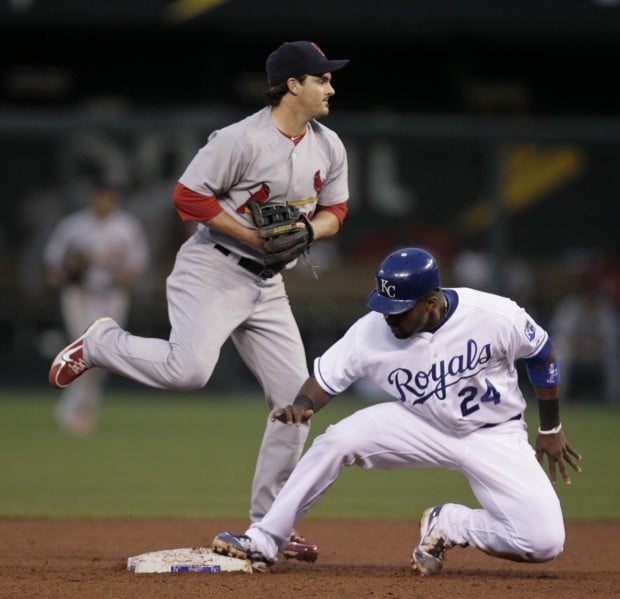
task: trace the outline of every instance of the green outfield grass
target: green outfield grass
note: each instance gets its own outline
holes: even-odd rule
[[[215,396],[206,391],[185,394],[143,390],[132,393],[110,393],[104,405],[99,431],[87,439],[75,439],[59,431],[54,420],[54,405],[58,395],[51,392],[0,392],[0,517],[111,517],[246,518],[253,470],[267,412],[260,397]],[[425,507],[450,500],[477,505],[463,476],[435,469],[393,472],[369,471],[354,467],[345,469],[336,483],[308,513],[307,518],[372,518],[387,519],[416,518]],[[563,409],[563,421],[571,442],[584,456],[582,474],[572,474],[573,486],[556,485],[568,519],[620,519],[620,478],[617,473],[620,443],[617,431],[620,411],[602,406],[567,405]],[[329,424],[368,404],[362,400],[342,395],[314,418],[311,439]],[[537,422],[535,412],[527,415],[533,431]]]

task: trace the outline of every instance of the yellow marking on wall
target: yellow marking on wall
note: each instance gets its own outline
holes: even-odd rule
[[[544,200],[554,191],[576,178],[585,170],[586,156],[584,151],[575,147],[542,148],[532,145],[515,147],[507,151],[504,167],[504,180],[502,196],[507,213],[512,214],[521,212],[534,203]],[[458,219],[458,227],[470,234],[478,233],[492,225],[493,213],[492,202],[484,198],[471,205]]]
[[[186,21],[195,17],[201,13],[206,12],[216,7],[229,1],[230,0],[175,0],[167,7],[166,12],[171,19],[177,22]]]

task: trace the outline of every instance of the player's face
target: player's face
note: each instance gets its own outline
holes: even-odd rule
[[[436,307],[436,300],[432,300],[420,301],[412,308],[404,312],[396,314],[386,314],[384,317],[394,336],[399,339],[405,339],[422,331],[433,328],[437,324]]]
[[[308,75],[303,82],[301,86],[302,91],[299,97],[300,104],[304,109],[309,118],[317,118],[329,114],[329,99],[336,93],[331,83],[331,73],[326,73],[321,76]]]
[[[105,190],[97,190],[93,193],[90,204],[92,211],[98,219],[106,219],[117,207],[118,203],[118,197],[114,191],[103,189]]]

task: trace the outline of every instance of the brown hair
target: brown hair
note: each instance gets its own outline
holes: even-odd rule
[[[266,91],[265,94],[266,103],[271,106],[274,107],[278,106],[286,93],[288,93],[288,88],[287,81],[277,85],[269,87]],[[307,75],[303,75],[295,78],[299,81],[303,83],[307,77]]]

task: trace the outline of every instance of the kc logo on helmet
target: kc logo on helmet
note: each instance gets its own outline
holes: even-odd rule
[[[396,297],[396,288],[394,284],[390,284],[387,279],[380,279],[380,286],[379,293],[393,299]]]

